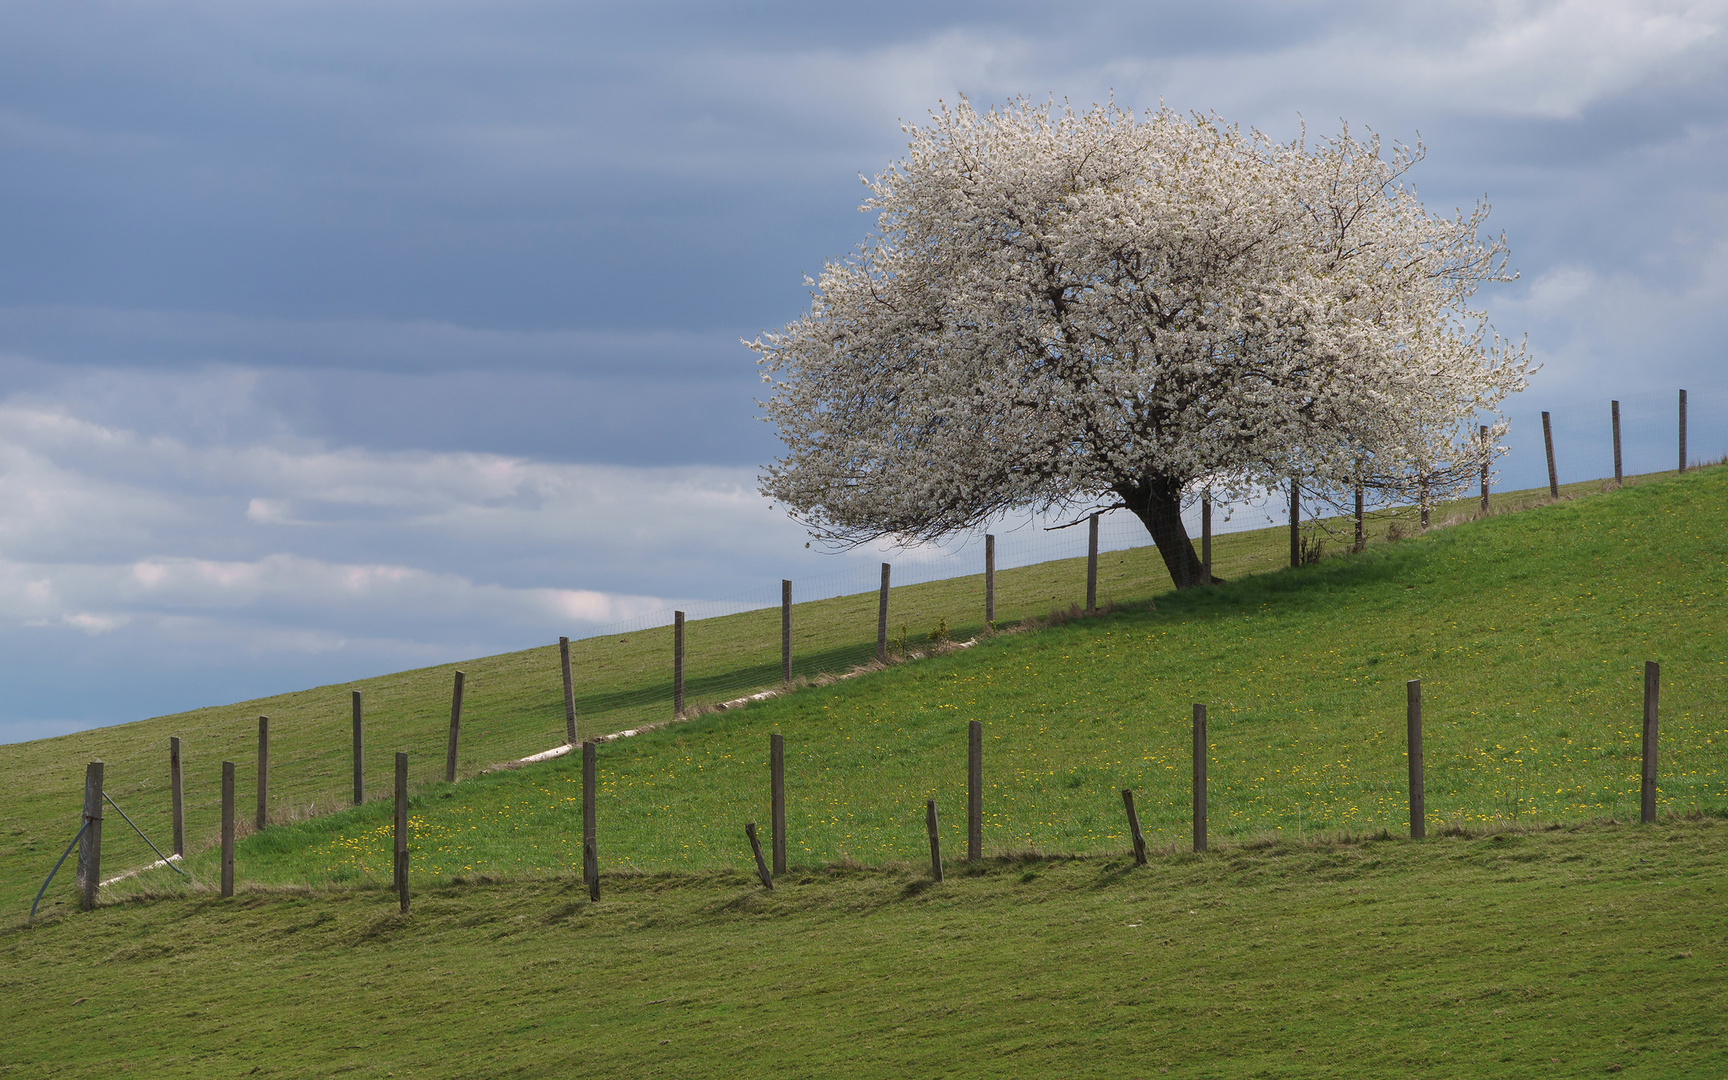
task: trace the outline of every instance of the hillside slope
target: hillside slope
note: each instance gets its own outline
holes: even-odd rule
[[[1269,574],[1027,634],[998,635],[970,649],[602,746],[599,809],[604,865],[648,870],[746,866],[743,823],[767,820],[766,757],[770,732],[787,737],[789,847],[794,864],[917,862],[925,858],[924,800],[938,801],[947,851],[963,850],[966,723],[978,718],[986,731],[985,850],[1102,853],[1127,845],[1118,792],[1132,787],[1153,844],[1181,845],[1189,832],[1189,727],[1192,702],[1210,708],[1210,819],[1214,838],[1395,833],[1405,830],[1405,680],[1424,680],[1429,831],[1507,823],[1636,818],[1643,660],[1662,662],[1662,813],[1728,810],[1728,678],[1718,611],[1728,584],[1728,469],[1466,524],[1295,571]],[[567,759],[425,790],[414,806],[415,879],[435,881],[475,875],[559,874],[577,861],[578,764]],[[273,829],[241,845],[243,880],[313,884],[389,877],[388,807],[381,804]],[[212,852],[191,860],[194,876],[212,876]]]

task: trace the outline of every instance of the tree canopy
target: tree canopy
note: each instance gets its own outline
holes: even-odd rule
[[[909,154],[866,184],[877,227],[851,256],[827,262],[803,317],[750,343],[772,392],[763,405],[788,449],[761,477],[763,491],[829,542],[938,539],[1012,509],[1128,508],[1144,521],[1178,588],[1200,583],[1200,566],[1180,517],[1185,498],[1238,498],[1299,476],[1319,488],[1441,492],[1493,451],[1475,425],[1496,420],[1500,402],[1523,387],[1530,367],[1522,346],[1501,341],[1469,300],[1482,283],[1509,280],[1504,239],[1481,240],[1486,203],[1448,218],[1428,214],[1403,179],[1422,151],[1350,135],[1280,143],[1209,116],[1018,103],[980,113],[963,100],[908,131]]]

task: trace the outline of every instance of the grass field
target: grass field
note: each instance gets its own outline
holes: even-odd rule
[[[1728,587],[1728,469],[1718,468],[1473,522],[1205,590],[1134,597],[1133,552],[1115,563],[1115,611],[982,639],[973,647],[605,744],[600,751],[601,902],[576,880],[578,770],[566,759],[439,784],[445,668],[373,680],[375,770],[398,734],[421,738],[412,811],[414,912],[404,919],[388,891],[389,805],[297,814],[302,799],[343,797],[347,686],[1,749],[13,846],[0,861],[17,918],[0,931],[0,1075],[771,1076],[1580,1076],[1714,1077],[1728,1074],[1720,996],[1727,950],[1728,682],[1719,617]],[[106,888],[96,914],[69,913],[70,880],[58,881],[38,922],[22,922],[31,891],[73,827],[81,762],[100,747],[113,776],[161,759],[167,733],[208,739],[247,762],[255,712],[271,712],[284,821],[241,841],[237,897],[215,898],[212,851],[190,858],[194,887],[158,870]],[[467,665],[485,745],[549,746],[562,726],[554,649]],[[975,718],[986,728],[986,860],[929,881],[922,801],[939,800],[948,853],[962,851],[966,723]],[[792,868],[769,894],[750,875],[742,823],[767,818],[766,742],[786,735]],[[1663,663],[1661,823],[1636,827],[1641,665]],[[1430,840],[1404,841],[1404,680],[1424,679]],[[1212,852],[1186,854],[1189,706],[1209,703]],[[1154,848],[1150,867],[1131,865],[1118,788],[1133,787]],[[111,815],[104,863],[111,870],[151,858]],[[1061,564],[1032,569],[1024,614],[1073,583]],[[147,822],[164,784],[152,779],[122,794]],[[932,610],[968,597],[961,581],[920,586]],[[1271,529],[1254,541],[1270,556],[1287,538]]]
[[[1407,841],[1245,845],[1205,856],[1157,856],[1141,870],[1122,857],[989,863],[977,876],[953,875],[939,887],[909,870],[825,868],[786,878],[771,895],[733,872],[608,874],[599,905],[570,877],[438,885],[422,890],[406,919],[382,888],[244,891],[233,899],[141,900],[0,932],[0,1068],[4,1076],[709,1077],[1516,1077],[1716,1078],[1728,1073],[1728,1029],[1719,1002],[1728,945],[1723,822],[1709,819]]]
[[[986,731],[985,850],[1102,854],[1127,845],[1117,791],[1133,787],[1151,842],[1173,848],[1188,837],[1189,705],[1204,700],[1211,711],[1211,832],[1221,839],[1358,835],[1405,829],[1404,681],[1424,679],[1429,829],[1636,817],[1643,659],[1663,662],[1662,813],[1728,811],[1728,671],[1720,649],[1719,603],[1728,580],[1728,470],[1721,469],[1458,526],[1296,570],[1258,576],[1024,634],[1001,634],[965,650],[603,745],[599,810],[604,865],[645,870],[745,867],[744,822],[765,819],[768,734],[787,737],[790,856],[795,864],[914,862],[923,857],[922,805],[937,799],[949,852],[963,846],[965,724],[981,719]],[[413,874],[428,882],[480,875],[559,875],[578,860],[579,766],[570,758],[420,790],[413,808]],[[240,844],[241,879],[270,884],[336,884],[389,878],[389,807],[378,804],[276,826]],[[207,847],[188,862],[195,880],[214,880],[215,852]],[[111,891],[173,889],[160,870]],[[150,859],[135,839],[134,866]],[[118,852],[130,838],[110,828]]]

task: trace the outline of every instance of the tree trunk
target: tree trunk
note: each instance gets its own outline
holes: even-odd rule
[[[1154,476],[1144,479],[1137,484],[1118,486],[1115,491],[1146,526],[1177,589],[1196,588],[1203,583],[1203,568],[1181,519],[1181,498],[1184,482],[1175,478]]]

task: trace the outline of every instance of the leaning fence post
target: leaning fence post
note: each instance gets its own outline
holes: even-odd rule
[[[1617,485],[1623,485],[1621,445],[1620,404],[1618,400],[1612,400],[1611,406],[1612,445],[1615,475],[1615,481]]]
[[[235,764],[225,760],[222,764],[222,804],[220,874],[220,896],[232,897],[234,889],[235,805]]]
[[[792,582],[788,579],[782,579],[782,610],[781,633],[782,673],[783,684],[789,684],[792,677]]]
[[[1207,851],[1207,766],[1208,744],[1206,705],[1196,702],[1193,706],[1192,751],[1192,828],[1193,850],[1198,853]]]
[[[450,723],[447,747],[447,755],[445,779],[447,783],[455,781],[457,767],[460,725],[463,699],[465,676],[464,671],[456,670],[454,674]]]
[[[1679,395],[1678,430],[1679,472],[1683,473],[1687,466],[1687,391],[1681,388]]]
[[[1086,596],[1086,615],[1095,615],[1097,608],[1096,602],[1099,534],[1099,514],[1095,512],[1089,516],[1088,535],[1088,554]]]
[[[773,733],[770,737],[771,807],[771,834],[773,873],[778,875],[786,873],[786,841],[784,763],[784,740],[782,734]]]
[[[269,745],[268,738],[268,716],[258,716],[257,774],[256,795],[256,828],[261,831],[266,827],[268,815]]]
[[[674,661],[673,710],[674,718],[682,718],[685,710],[685,682],[684,678],[685,660],[685,613],[681,611],[674,611]]]
[[[1485,515],[1489,512],[1490,466],[1492,456],[1487,425],[1479,425],[1479,438],[1481,445],[1482,459],[1480,469],[1480,512]]]
[[[596,808],[596,743],[589,741],[583,743],[582,790],[583,822],[583,870],[591,901],[597,902],[600,896],[597,851]]]
[[[976,861],[981,858],[982,836],[982,794],[983,778],[982,753],[982,721],[974,720],[969,722],[968,737],[968,797],[967,810],[968,836],[967,861]]]
[[[885,562],[881,564],[881,579],[879,595],[877,650],[877,661],[883,664],[887,663],[887,641],[889,596],[891,565]]]
[[[1147,865],[1147,860],[1144,840],[1134,803],[1132,789],[1122,789],[1121,793],[1129,826],[1135,859],[1137,865]]]
[[[1557,473],[1551,429],[1550,413],[1545,411],[1541,413],[1542,419],[1545,449],[1551,498],[1558,499]]]
[[[175,855],[184,857],[184,833],[183,786],[181,742],[179,737],[170,737],[170,773],[172,840],[172,850]]]
[[[1425,781],[1423,761],[1421,683],[1420,679],[1407,681],[1407,752],[1410,834],[1413,839],[1425,838]]]
[[[1202,533],[1201,542],[1202,566],[1202,583],[1208,585],[1212,584],[1212,537],[1211,504],[1209,494],[1202,495],[1201,510]]]
[[[356,690],[351,692],[352,734],[352,759],[353,805],[358,806],[364,802],[364,744],[363,699],[361,691]]]
[[[746,824],[745,829],[753,854],[759,879],[763,887],[771,892],[773,888],[773,880],[765,863],[755,823],[751,822]]]
[[[987,626],[993,628],[995,619],[995,537],[991,534],[985,534],[985,613]]]
[[[566,725],[567,746],[576,746],[578,740],[576,716],[573,692],[573,682],[571,665],[569,640],[567,636],[561,636],[559,642]]]
[[[94,761],[87,764],[83,814],[84,823],[79,844],[78,878],[79,904],[81,910],[90,911],[95,907],[100,879],[101,841],[101,829],[103,810],[104,762]]]
[[[1289,552],[1291,567],[1300,566],[1300,540],[1299,535],[1300,513],[1300,489],[1298,477],[1292,475],[1290,486]]]
[[[1652,660],[1645,663],[1644,696],[1644,709],[1642,733],[1641,803],[1640,823],[1653,823],[1656,819],[1656,809],[1658,766],[1658,707],[1660,684],[1660,665]]]
[[[935,801],[931,798],[926,805],[926,823],[931,855],[933,880],[938,883],[943,882],[943,871],[941,857],[937,809]]]

